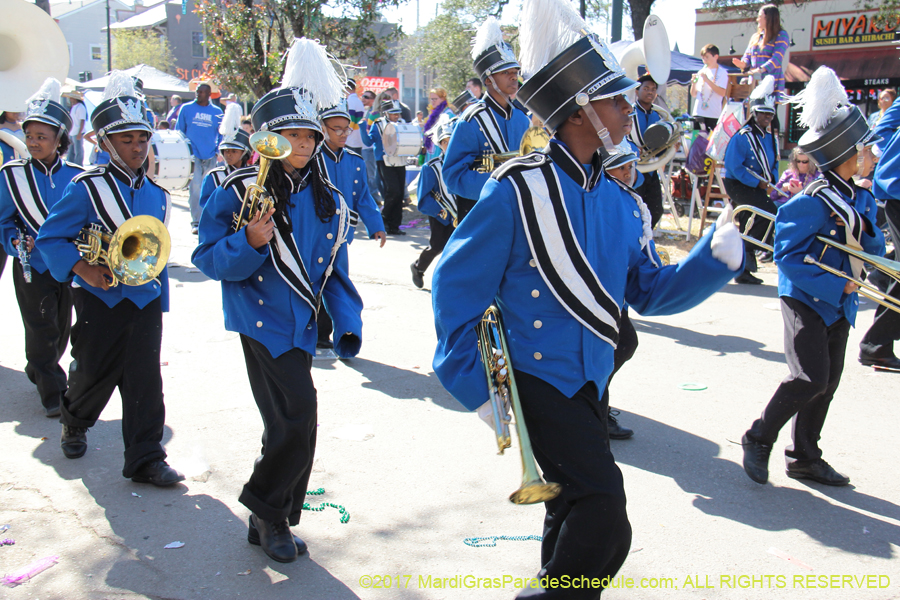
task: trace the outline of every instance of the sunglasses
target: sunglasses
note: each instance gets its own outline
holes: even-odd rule
[[[810,161],[808,159],[806,160],[797,160],[797,163],[800,164],[809,164]]]

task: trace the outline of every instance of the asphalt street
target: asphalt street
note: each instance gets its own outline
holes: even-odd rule
[[[310,554],[288,565],[273,562],[246,541],[247,510],[236,500],[260,447],[262,425],[249,388],[238,336],[224,329],[219,284],[198,273],[189,260],[197,238],[189,233],[186,196],[175,196],[170,267],[172,311],[164,317],[162,365],[167,413],[166,446],[170,463],[188,475],[188,481],[164,490],[122,478],[121,405],[116,394],[89,437],[89,453],[77,460],[66,460],[59,449],[60,424],[43,416],[36,391],[25,375],[23,331],[12,287],[10,263],[0,282],[0,493],[0,545],[0,575],[11,574],[41,559],[58,556],[58,562],[18,588],[0,587],[0,598],[93,600],[152,599],[513,599],[518,579],[533,577],[539,568],[540,542],[524,537],[541,535],[543,506],[513,506],[506,498],[520,483],[520,460],[514,451],[498,457],[492,432],[445,391],[430,368],[435,344],[428,271],[424,291],[411,285],[409,266],[428,241],[421,215],[406,211],[409,236],[391,238],[384,249],[360,235],[351,247],[351,274],[365,303],[362,352],[352,360],[317,359],[312,367],[319,398],[318,449],[310,486],[325,493],[307,496],[312,508],[294,530],[309,543]],[[786,373],[775,268],[765,268],[763,286],[730,285],[688,313],[659,319],[633,315],[641,343],[636,355],[617,376],[610,391],[622,424],[637,431],[632,440],[613,442],[613,450],[624,475],[634,533],[631,554],[605,599],[900,599],[900,499],[898,438],[900,374],[877,372],[857,364],[857,343],[872,319],[874,305],[864,304],[848,344],[846,367],[822,436],[825,458],[853,481],[847,488],[830,488],[785,477],[781,456],[790,434],[786,427],[773,452],[769,485],[750,482],[741,467],[740,438]],[[489,538],[472,547],[466,538]]]

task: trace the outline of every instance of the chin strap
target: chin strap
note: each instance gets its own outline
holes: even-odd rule
[[[591,122],[596,131],[598,136],[607,152],[611,153],[616,151],[616,147],[611,138],[607,129],[603,124],[592,105],[588,102],[581,106],[583,111]]]
[[[495,82],[493,76],[488,76],[488,80],[490,84],[497,94],[505,98],[506,98],[507,102],[511,104],[512,102],[512,98],[501,91]]]
[[[126,172],[133,182],[138,178],[136,175],[119,155],[105,133],[100,133],[98,136],[101,142],[105,142],[106,149],[110,155],[111,159],[115,161],[118,166]]]

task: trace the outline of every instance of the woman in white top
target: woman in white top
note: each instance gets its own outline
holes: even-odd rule
[[[707,131],[711,131],[716,125],[721,114],[728,79],[727,70],[718,63],[719,53],[718,47],[712,44],[707,44],[701,50],[701,57],[705,66],[692,78],[691,96],[695,98],[693,114],[705,127]]]

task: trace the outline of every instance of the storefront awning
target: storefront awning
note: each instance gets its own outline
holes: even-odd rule
[[[785,74],[787,83],[809,81],[809,75],[822,65],[831,67],[844,82],[846,87],[866,87],[870,86],[883,87],[894,86],[900,84],[900,53],[895,46],[881,48],[873,48],[832,52],[817,51],[794,53],[789,54],[790,66]]]

